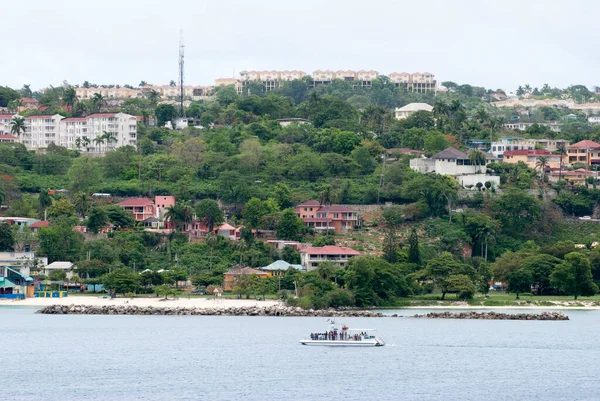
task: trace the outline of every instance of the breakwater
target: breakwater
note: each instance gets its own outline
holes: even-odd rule
[[[466,312],[433,312],[422,315],[417,314],[409,317],[418,318],[449,319],[474,319],[497,320],[531,320],[554,321],[570,320],[568,316],[560,312],[521,313],[514,314],[494,312],[482,312],[468,311]]]
[[[68,314],[117,315],[185,315],[226,316],[300,316],[333,317],[384,317],[382,313],[364,310],[349,310],[337,311],[333,309],[315,310],[306,310],[301,308],[281,305],[264,307],[255,306],[241,307],[160,307],[125,305],[109,305],[97,306],[75,305],[50,305],[39,310],[35,313],[46,314],[57,314],[61,315]]]

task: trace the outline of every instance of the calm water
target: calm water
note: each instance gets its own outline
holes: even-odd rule
[[[373,348],[333,348],[300,346],[297,340],[312,331],[323,331],[326,327],[326,318],[306,318],[163,316],[68,316],[36,315],[33,308],[0,307],[0,330],[2,365],[0,372],[4,400],[373,400],[599,400],[597,364],[600,359],[600,311],[569,311],[570,321],[558,322],[397,319],[344,319],[352,327],[377,328],[388,346]],[[415,310],[403,314],[422,313]]]

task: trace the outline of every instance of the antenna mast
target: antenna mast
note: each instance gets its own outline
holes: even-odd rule
[[[183,30],[180,30],[179,54],[179,86],[180,92],[179,97],[180,103],[179,114],[181,118],[185,115],[184,110],[184,102],[183,104],[184,98],[184,51],[183,34]]]

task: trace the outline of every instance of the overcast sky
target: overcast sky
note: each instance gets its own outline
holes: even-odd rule
[[[85,80],[99,84],[130,84],[136,86],[142,79],[154,84],[166,84],[172,79],[177,81],[179,33],[183,29],[185,48],[185,79],[187,84],[210,85],[218,77],[230,77],[245,69],[298,69],[309,73],[317,69],[374,69],[381,73],[427,71],[435,74],[439,82],[447,80],[512,91],[520,84],[566,86],[573,84],[600,85],[600,30],[597,25],[600,1],[594,0],[438,0],[294,0],[118,0],[87,1],[83,0],[28,0],[2,9],[3,59],[0,63],[0,85],[20,88],[26,82],[35,89],[67,81],[72,84],[80,84]]]

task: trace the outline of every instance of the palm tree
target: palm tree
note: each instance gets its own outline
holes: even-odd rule
[[[82,145],[82,140],[79,136],[78,138],[76,138],[74,142],[77,149],[80,150],[80,149]]]
[[[105,100],[103,96],[99,93],[95,93],[91,100],[91,102],[94,107],[94,111],[96,112],[100,112]]]
[[[566,154],[566,150],[564,145],[560,145],[562,146],[559,146],[557,150],[558,150],[560,156],[559,175],[559,181],[563,180],[562,179],[563,161],[563,159]]]
[[[327,229],[327,233],[329,234],[329,206],[337,200],[337,194],[334,192],[329,184],[324,184],[319,194],[319,202],[321,205],[325,205]]]
[[[172,206],[168,208],[165,215],[165,219],[173,224],[176,230],[181,230],[182,226],[190,221],[193,215],[193,209],[189,202],[185,201],[179,201]]]
[[[23,103],[21,99],[16,99],[8,103],[8,105],[7,105],[10,110],[18,112],[20,107],[24,106],[23,105]]]
[[[0,205],[2,205],[2,204],[6,198],[6,194],[5,190],[1,185],[0,187]]]
[[[74,105],[76,104],[79,99],[78,98],[75,90],[72,86],[68,86],[64,91],[62,98],[62,102],[69,110],[73,110]]]
[[[100,154],[102,146],[101,148],[101,146],[104,142],[104,138],[101,134],[100,136],[98,136],[93,140],[98,147],[98,151]]]
[[[74,203],[76,213],[83,219],[85,219],[87,213],[90,207],[90,200],[89,196],[85,193],[81,192],[83,193],[79,193],[75,196]]]
[[[86,147],[86,151],[89,151],[88,146],[89,145],[91,141],[90,140],[87,136],[83,136],[81,142],[84,147]]]
[[[147,97],[153,107],[156,107],[157,104],[160,99],[160,94],[155,90],[153,89],[148,92]]]
[[[11,134],[18,137],[25,131],[25,120],[23,117],[17,116],[13,116],[13,117],[10,124],[11,124]]]
[[[540,169],[541,172],[542,182],[544,181],[546,168],[548,167],[548,160],[549,160],[547,156],[541,156],[537,158],[535,165],[535,169]]]
[[[109,147],[111,142],[118,142],[118,140],[116,134],[113,132],[108,132],[104,131],[104,133],[102,136],[103,138],[106,142],[107,143],[107,147]]]
[[[47,190],[43,189],[40,192],[38,199],[39,208],[40,210],[40,214],[44,211],[50,206],[52,205],[52,199],[49,194]]]
[[[469,160],[476,166],[485,165],[486,161],[486,156],[482,151],[478,150],[472,150],[469,154]]]
[[[450,110],[448,104],[440,100],[436,100],[433,107],[433,115],[436,121],[438,130],[443,130],[444,124],[449,115]]]

